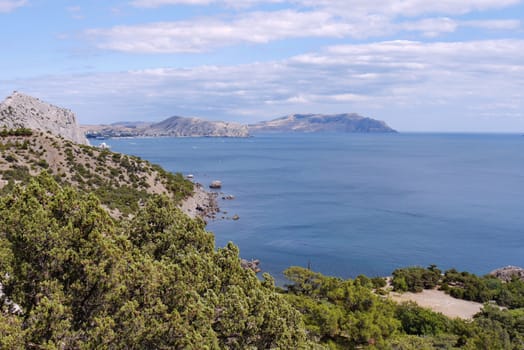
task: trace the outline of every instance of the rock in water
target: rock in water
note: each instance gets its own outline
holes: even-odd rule
[[[0,128],[5,127],[9,129],[26,128],[34,130],[49,131],[53,134],[74,142],[80,144],[89,144],[86,138],[80,129],[73,112],[67,109],[61,108],[44,102],[38,99],[18,92],[15,92],[6,98],[0,105]]]
[[[208,186],[212,189],[219,189],[223,186],[222,185],[221,181],[217,180],[215,180]]]

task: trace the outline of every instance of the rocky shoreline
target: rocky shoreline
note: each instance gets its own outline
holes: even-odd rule
[[[217,215],[220,211],[217,198],[218,197],[218,193],[206,191],[202,185],[198,183],[194,183],[194,194],[183,201],[180,207],[182,211],[192,218],[200,217],[204,219],[215,219]]]

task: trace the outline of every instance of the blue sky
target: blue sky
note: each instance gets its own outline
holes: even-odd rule
[[[383,120],[400,131],[501,132],[524,132],[524,0],[404,0],[392,1],[364,0],[54,0],[0,0],[0,41],[2,45],[0,72],[0,97],[17,90],[73,110],[82,124],[135,120],[159,121],[173,115],[192,116],[249,123],[296,113],[356,113]]]

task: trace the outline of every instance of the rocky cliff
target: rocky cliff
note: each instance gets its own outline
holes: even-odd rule
[[[517,278],[523,281],[524,281],[524,269],[520,267],[514,266],[505,266],[507,267],[500,268],[490,272],[490,275],[494,276],[500,279],[505,282],[510,282],[513,278]]]
[[[338,114],[334,115],[312,114],[295,114],[269,121],[266,121],[255,124],[249,125],[249,131],[252,133],[275,132],[335,132],[358,133],[390,133],[396,131],[388,126],[385,122],[361,116],[357,114]]]
[[[78,125],[74,113],[67,109],[61,108],[44,102],[38,99],[18,92],[15,92],[6,98],[0,105],[0,128],[4,127],[8,129],[26,128],[34,130],[48,131],[55,135],[79,144],[88,144],[88,142]]]

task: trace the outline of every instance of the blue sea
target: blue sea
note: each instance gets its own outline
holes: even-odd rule
[[[470,134],[293,134],[289,135],[263,135],[245,139],[227,138],[158,138],[112,139],[108,141],[113,151],[140,156],[171,171],[194,175],[196,181],[206,185],[215,179],[222,180],[224,194],[236,196],[234,200],[219,203],[226,216],[239,215],[239,221],[219,220],[208,222],[208,229],[216,235],[217,248],[231,241],[240,247],[241,257],[260,259],[262,269],[274,275],[281,283],[283,270],[292,265],[307,266],[322,273],[343,277],[390,275],[395,268],[415,265],[424,266],[435,264],[444,269],[454,267],[482,275],[504,265],[524,265],[524,137],[520,135]]]

